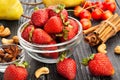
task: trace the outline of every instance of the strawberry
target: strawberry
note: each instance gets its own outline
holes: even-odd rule
[[[90,57],[86,58],[85,57],[82,61],[82,64],[87,65],[88,65],[88,68],[92,75],[97,76],[112,76],[115,72],[114,68],[113,68],[112,64],[106,54],[100,53],[95,53],[97,54],[92,54]]]
[[[70,25],[69,25],[66,27],[65,28],[63,31],[63,37],[62,35],[61,40],[62,42],[67,41],[72,39],[76,34],[73,29],[74,29],[74,27]]]
[[[45,9],[41,9],[37,10],[32,13],[31,20],[34,25],[38,27],[43,27],[44,25],[47,21],[49,19],[47,10]]]
[[[59,54],[58,52],[53,52],[55,53],[43,53],[42,56],[50,58],[54,58],[54,59],[58,58]],[[59,48],[56,46],[52,47],[49,47],[43,49],[45,50],[57,50]],[[49,45],[56,44],[56,41],[52,40],[54,41],[52,41],[49,43],[47,44]]]
[[[38,44],[46,44],[52,41],[52,39],[49,34],[44,31],[43,29],[37,28],[33,31],[32,38],[32,42]]]
[[[45,31],[50,34],[54,34],[62,32],[63,28],[63,26],[61,18],[56,16],[54,16],[50,18],[45,25],[44,28]]]
[[[70,80],[73,80],[75,78],[76,74],[76,62],[71,58],[64,58],[63,60],[57,63],[57,72],[64,77]]]
[[[34,30],[34,26],[32,25],[28,25],[27,27],[26,25],[23,31],[21,36],[23,36],[21,37],[27,41],[30,41],[31,34]]]
[[[68,21],[69,21],[71,26],[73,26],[73,30],[77,35],[79,25],[78,24],[75,20],[71,19],[68,19]]]
[[[47,8],[49,16],[49,17],[56,16],[60,17],[64,17],[64,20],[67,21],[68,19],[68,13],[66,9],[65,8],[64,10],[65,6],[61,4],[62,5],[50,6]]]
[[[12,64],[7,67],[4,73],[4,80],[27,80],[28,73],[26,67],[25,69],[26,63],[22,63],[24,64]]]

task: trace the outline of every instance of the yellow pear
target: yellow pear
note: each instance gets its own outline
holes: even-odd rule
[[[51,5],[63,4],[67,7],[73,7],[77,5],[79,5],[83,2],[85,1],[83,0],[43,0],[43,2],[45,5],[47,7]]]
[[[20,18],[23,13],[23,8],[19,0],[0,0],[0,19],[7,20],[16,20],[20,19]]]

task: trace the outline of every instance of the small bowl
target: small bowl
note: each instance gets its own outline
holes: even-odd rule
[[[68,41],[67,41],[60,43],[55,44],[47,45],[34,44],[27,41],[22,38],[21,34],[24,28],[24,26],[31,20],[29,20],[25,22],[19,27],[18,32],[17,34],[20,40],[20,45],[27,51],[28,55],[32,57],[34,59],[44,63],[56,63],[59,59],[59,57],[55,59],[54,58],[50,58],[42,56],[40,55],[43,55],[47,53],[49,54],[56,53],[56,52],[60,54],[59,55],[64,52],[67,52],[67,56],[65,57],[70,57],[74,52],[74,51],[77,46],[81,41],[83,37],[82,30],[82,26],[79,21],[74,18],[70,17],[69,18],[74,20],[78,23],[79,27],[78,32],[75,37]],[[47,50],[43,48],[47,48],[49,49],[51,47],[58,47],[58,49],[52,50]]]
[[[4,72],[8,65],[12,64],[16,62],[22,62],[24,60],[25,56],[25,55],[24,51],[20,45],[14,44],[11,44],[7,45],[0,45],[0,50],[4,50],[2,49],[7,47],[14,46],[18,46],[18,49],[21,50],[19,54],[15,60],[7,62],[0,62],[0,72]]]

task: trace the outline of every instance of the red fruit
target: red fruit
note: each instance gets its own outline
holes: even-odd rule
[[[115,71],[109,59],[106,55],[107,54],[101,53],[95,53],[97,54],[92,54],[89,58],[83,59],[84,63],[83,61],[83,65],[85,63],[86,65],[86,62],[84,61],[88,60],[87,63],[88,61],[88,68],[92,75],[97,76],[112,76],[115,72]]]
[[[70,80],[73,80],[76,76],[76,62],[71,58],[65,58],[64,60],[57,63],[57,72],[64,77]]]
[[[91,21],[88,19],[84,18],[80,20],[80,22],[82,25],[83,30],[85,30],[91,27],[92,25]]]
[[[74,9],[74,15],[77,17],[79,17],[80,12],[84,9],[80,6],[76,6]]]
[[[93,5],[91,1],[85,1],[85,3],[83,5],[84,8],[87,8],[92,6]]]
[[[116,8],[116,6],[115,2],[104,2],[104,6],[106,10],[110,10],[112,13],[115,12]]]
[[[30,34],[34,31],[34,26],[32,25],[28,25],[30,26],[26,26],[22,33],[22,35],[21,35],[23,39],[27,40],[25,41],[30,41],[30,36],[31,38]]]
[[[91,14],[93,19],[96,20],[100,20],[102,16],[102,12],[100,8],[96,8],[94,11],[93,10]]]
[[[115,0],[103,0],[106,2],[115,2]]]
[[[32,42],[38,44],[46,44],[52,41],[52,39],[49,34],[48,36],[48,32],[47,34],[43,29],[37,28],[33,31],[32,38]]]
[[[61,17],[61,15],[64,16],[64,20],[67,21],[68,19],[68,13],[66,9],[65,10],[63,5],[61,10],[60,6],[62,5],[58,5],[56,6],[50,6],[47,8],[49,16],[49,18],[53,16],[56,16]]]
[[[55,59],[59,57],[59,53],[57,52],[53,52],[55,53],[43,53],[42,56],[50,58],[54,58]],[[56,46],[52,47],[49,47],[43,49],[45,50],[57,50],[59,48]],[[49,43],[47,44],[49,45],[56,44],[56,41],[52,40],[54,41],[52,41]]]
[[[103,12],[102,15],[102,20],[106,20],[107,19],[113,15],[111,11],[107,10]]]
[[[75,20],[71,19],[68,19],[69,22],[70,20],[70,25],[74,27],[72,29],[73,31],[74,32],[77,34],[79,25],[78,24]]]
[[[13,64],[12,64],[8,66],[5,71],[4,76],[4,80],[27,80],[28,73],[26,69],[27,68],[25,68],[21,66],[17,66]]]
[[[96,1],[94,5],[96,5],[96,7],[101,9],[104,10],[105,10],[104,7],[103,2]]]
[[[54,16],[50,18],[47,22],[44,27],[44,29],[46,32],[52,34],[50,33],[55,33],[53,34],[58,33],[62,32],[63,28],[63,24],[61,18],[56,16]]]
[[[48,13],[46,9],[40,9],[38,10],[37,10],[32,13],[31,20],[34,25],[38,27],[43,27],[44,25],[47,21],[49,17],[48,18]]]
[[[84,9],[80,12],[79,16],[81,20],[83,18],[91,19],[91,14],[88,10]]]
[[[76,34],[73,29],[74,27],[70,25],[69,25],[66,27],[65,28],[63,32],[63,35],[60,40],[61,40],[61,42],[67,41],[73,39],[71,38],[75,37]]]

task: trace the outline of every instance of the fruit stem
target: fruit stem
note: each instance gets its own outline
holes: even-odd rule
[[[32,18],[23,14],[22,17],[29,19],[30,19]]]
[[[37,5],[43,4],[42,0],[41,2],[33,3],[25,2],[21,1],[20,0],[21,4],[26,5],[36,6]]]
[[[91,54],[89,57],[85,58],[83,58],[81,63],[85,66],[87,66],[89,61],[93,59],[95,54]]]
[[[98,5],[94,5],[86,8],[84,9],[88,9],[96,7]]]
[[[66,53],[66,51],[63,51],[60,56],[59,61],[63,61],[66,56],[67,51]]]

